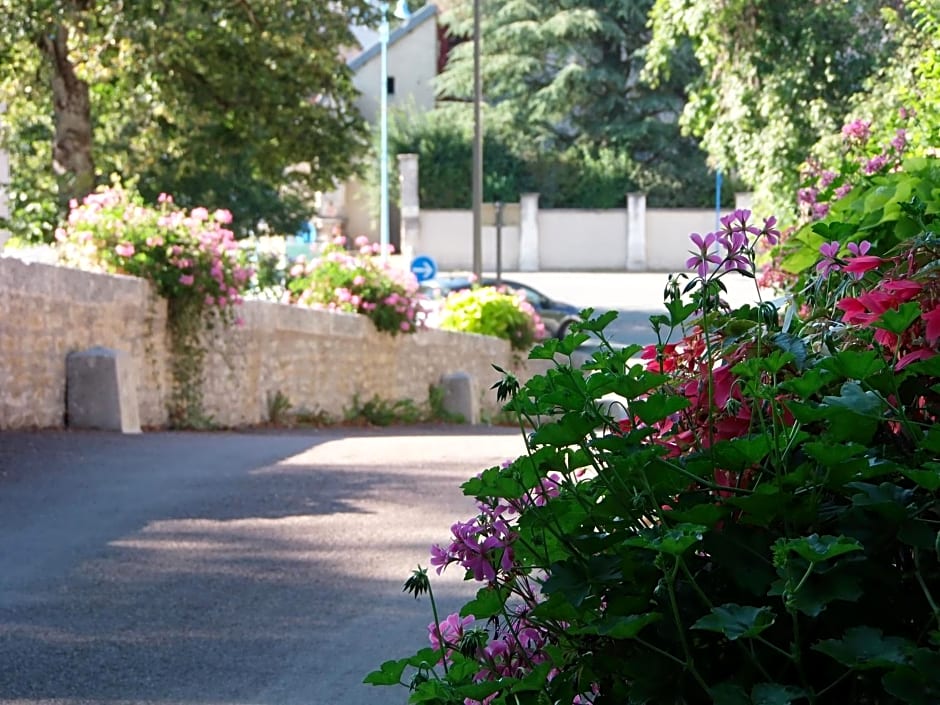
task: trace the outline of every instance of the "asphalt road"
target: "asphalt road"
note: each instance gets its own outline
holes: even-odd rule
[[[458,485],[472,475],[522,451],[522,438],[511,430],[446,428],[239,434],[154,433],[137,436],[75,432],[0,433],[0,703],[74,705],[105,703],[301,705],[359,705],[404,703],[406,690],[361,685],[364,675],[385,660],[406,656],[425,644],[430,605],[401,593],[402,584],[416,564],[427,565],[429,544],[446,541],[451,523],[473,514]],[[433,582],[446,614],[474,591],[457,573],[446,574]]]

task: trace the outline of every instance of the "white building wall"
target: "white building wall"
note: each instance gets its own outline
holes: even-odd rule
[[[430,20],[422,23],[388,46],[388,76],[395,79],[395,93],[387,98],[389,111],[413,106],[422,111],[433,109],[435,102],[433,83],[437,68],[437,30],[436,21]],[[356,104],[366,121],[373,125],[378,125],[380,109],[381,58],[378,52],[361,66],[353,78],[353,84],[361,94]]]
[[[595,210],[551,209],[538,211],[538,271],[626,271],[627,251],[627,209]],[[685,263],[689,255],[689,234],[693,232],[705,233],[715,230],[715,211],[707,209],[648,209],[646,213],[646,271],[667,272],[685,271]],[[468,210],[432,210],[422,209],[420,213],[420,237],[413,253],[428,255],[435,259],[441,271],[469,271],[472,267],[472,212]],[[503,271],[519,271],[519,227],[514,225],[503,227]],[[483,267],[488,272],[495,272],[495,227],[483,227]]]
[[[540,246],[539,261],[540,269],[548,271],[578,270],[624,269],[627,256],[627,210],[598,210],[552,209],[539,211],[539,242]]]
[[[685,262],[690,256],[689,251],[692,246],[688,236],[694,232],[704,234],[716,230],[716,215],[714,209],[647,209],[646,235],[647,239],[647,266],[649,271],[686,271]]]

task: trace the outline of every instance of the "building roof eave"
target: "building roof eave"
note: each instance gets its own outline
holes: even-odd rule
[[[436,5],[428,4],[415,12],[402,24],[389,34],[388,45],[391,46],[412,32],[427,21],[435,17],[438,12]],[[366,64],[374,58],[378,57],[381,51],[381,42],[378,41],[349,60],[346,65],[353,71],[357,72]]]

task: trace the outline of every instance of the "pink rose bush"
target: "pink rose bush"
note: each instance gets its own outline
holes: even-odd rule
[[[396,269],[378,261],[378,244],[371,244],[363,236],[355,241],[356,254],[346,251],[346,237],[338,236],[323,249],[317,258],[296,262],[291,267],[287,281],[285,301],[324,310],[363,314],[371,319],[377,330],[393,335],[415,333],[423,324],[417,281],[411,273]]]
[[[239,263],[238,248],[233,232],[226,227],[231,221],[231,214],[224,210],[210,212],[201,206],[188,211],[176,207],[171,196],[162,195],[156,208],[145,205],[138,195],[119,186],[112,186],[88,195],[80,202],[73,202],[66,223],[55,231],[60,261],[71,266],[142,277],[152,282],[158,294],[178,304],[190,303],[226,317],[231,317],[233,307],[240,303],[252,277],[252,271]]]

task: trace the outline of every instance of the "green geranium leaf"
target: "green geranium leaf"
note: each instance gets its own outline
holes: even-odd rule
[[[729,441],[721,441],[713,445],[711,450],[716,466],[728,471],[741,472],[761,462],[770,451],[770,438],[766,435],[735,438]]]
[[[928,450],[934,453],[940,453],[940,425],[932,425],[921,441],[921,445]]]
[[[468,480],[461,486],[464,494],[468,496],[482,498],[486,497],[512,499],[517,499],[523,496],[526,489],[520,481],[517,474],[510,469],[494,468],[484,470],[479,477]]]
[[[831,357],[823,360],[820,364],[821,368],[833,371],[847,379],[858,380],[864,380],[885,368],[887,364],[882,356],[875,350],[858,351],[854,350],[842,350]]]
[[[838,600],[850,602],[855,602],[862,596],[863,592],[860,586],[858,573],[854,566],[848,567],[837,564],[833,569],[813,574],[796,593],[787,593],[787,580],[782,579],[775,582],[767,594],[773,596],[786,596],[791,606],[814,619],[825,610],[831,602]]]
[[[754,686],[751,693],[751,700],[754,705],[789,705],[795,701],[806,697],[805,691],[797,687],[784,685],[773,683],[761,683]]]
[[[559,343],[557,347],[558,352],[566,356],[570,356],[584,344],[592,338],[588,334],[581,332],[573,332],[567,334]]]
[[[627,540],[626,544],[671,555],[678,556],[683,554],[690,548],[702,540],[708,528],[699,524],[682,523],[667,529],[651,529],[634,538]]]
[[[855,458],[867,451],[867,447],[859,444],[849,443],[838,445],[833,445],[829,443],[819,442],[808,442],[803,445],[804,451],[811,457],[824,466],[831,466],[840,465],[851,459]]]
[[[379,670],[373,671],[368,674],[363,681],[365,684],[378,685],[399,685],[405,669],[409,664],[409,658],[387,661],[381,665]]]
[[[568,560],[553,563],[549,572],[550,576],[545,582],[543,589],[548,596],[559,592],[575,607],[579,607],[591,592],[604,583],[615,582],[622,577],[619,569],[620,561],[614,556],[593,556],[586,565],[582,561]]]
[[[532,360],[544,359],[547,360],[553,360],[558,350],[559,344],[559,340],[555,338],[550,338],[541,343],[534,346],[528,354],[528,358]]]
[[[907,705],[935,705],[940,699],[940,690],[935,682],[931,685],[925,676],[931,672],[909,667],[902,667],[885,674],[882,681],[886,691]]]
[[[922,314],[922,310],[919,303],[911,301],[900,305],[898,309],[885,311],[874,324],[874,326],[888,331],[897,335],[903,334]]]
[[[451,703],[459,700],[457,695],[451,686],[437,679],[430,679],[422,682],[415,687],[408,700],[409,704],[428,703],[435,705],[439,703]]]
[[[936,355],[925,360],[920,360],[913,363],[906,368],[905,371],[920,375],[928,376],[935,379],[940,377],[940,355]]]
[[[834,378],[835,374],[831,370],[827,370],[819,368],[816,368],[805,371],[801,376],[787,380],[778,386],[783,391],[792,392],[799,398],[807,399],[814,395]]]
[[[578,328],[582,331],[601,332],[612,322],[618,317],[619,313],[617,310],[611,310],[602,314],[595,318],[589,318],[579,323]],[[590,316],[594,310],[586,309],[581,312],[582,316],[586,313]]]
[[[630,403],[629,410],[647,424],[653,424],[663,420],[672,414],[688,407],[690,403],[688,399],[684,397],[662,394],[653,394],[642,400],[635,400]]]
[[[929,550],[934,548],[937,536],[937,531],[924,521],[912,519],[905,522],[898,531],[898,539],[904,543],[911,546],[924,549]]]
[[[797,336],[787,333],[776,333],[770,340],[780,349],[792,355],[795,366],[801,371],[805,368],[809,350],[804,340]]]
[[[831,415],[829,410],[825,408],[798,401],[790,400],[784,402],[787,409],[799,423],[807,424],[824,419]]]
[[[531,436],[532,445],[545,445],[557,447],[563,447],[580,443],[592,431],[596,424],[596,419],[580,413],[567,413],[558,421],[544,424]]]
[[[880,418],[884,405],[883,401],[874,392],[863,390],[858,382],[850,381],[843,384],[839,396],[824,396],[823,403],[829,406],[850,411],[860,416]]]
[[[650,324],[653,326],[654,330],[658,330],[664,327],[669,327],[671,321],[670,317],[662,314],[657,314],[649,317]]]
[[[658,621],[662,618],[662,613],[649,613],[628,615],[624,616],[607,616],[594,625],[573,631],[578,634],[595,634],[616,639],[631,639],[637,636],[644,627]]]
[[[766,526],[785,513],[792,500],[792,494],[782,491],[780,487],[774,484],[761,484],[752,494],[743,496],[734,496],[726,500],[727,503],[743,510],[741,521],[745,523]]]
[[[904,665],[907,661],[907,654],[915,648],[913,643],[898,637],[884,637],[881,630],[866,626],[859,626],[847,630],[841,640],[830,639],[822,641],[812,647],[815,650],[827,655],[846,666],[860,670]]]
[[[708,691],[714,705],[751,705],[751,701],[744,690],[740,686],[729,683],[723,683],[713,687]]]
[[[509,590],[505,588],[497,588],[488,586],[483,588],[478,591],[475,598],[464,605],[460,611],[460,616],[465,617],[469,615],[473,615],[480,620],[484,620],[501,613],[506,600],[509,594]]]
[[[657,373],[646,371],[641,365],[635,365],[629,369],[628,374],[618,375],[613,392],[622,397],[629,400],[637,399],[650,391],[659,387],[668,380],[667,376]]]
[[[775,545],[775,553],[780,549],[794,552],[811,563],[820,563],[843,554],[863,550],[862,546],[857,540],[843,536],[820,536],[816,534],[795,539],[778,539]]]
[[[852,498],[853,506],[864,508],[878,513],[894,521],[900,521],[906,518],[909,513],[908,507],[913,497],[912,491],[887,482],[877,485],[861,482],[854,482],[846,484],[847,488],[859,490]]]
[[[940,488],[940,463],[930,462],[925,462],[922,469],[912,469],[902,468],[900,472],[921,487],[933,493]]]
[[[669,512],[668,516],[672,519],[679,521],[704,525],[708,527],[714,527],[718,522],[727,517],[730,512],[729,508],[723,505],[719,505],[708,503],[703,503],[695,505],[688,509],[680,508],[678,509],[674,508]]]
[[[666,302],[666,307],[670,315],[667,324],[677,328],[691,316],[698,308],[698,304],[694,303],[685,303],[680,299],[671,299]]]
[[[786,272],[792,274],[798,274],[813,266],[819,260],[818,245],[815,249],[808,247],[804,247],[796,250],[785,258],[781,264],[781,268]],[[820,245],[823,241],[820,238]]]
[[[891,201],[896,200],[897,186],[895,183],[887,183],[868,190],[867,194],[864,200],[864,210],[868,213],[882,208]]]
[[[692,628],[722,633],[730,640],[755,637],[772,625],[775,620],[775,616],[771,610],[765,607],[757,607],[745,606],[729,603],[721,606],[712,608],[711,613],[703,617],[693,624]]]
[[[507,689],[518,683],[518,679],[504,677],[494,681],[484,681],[460,685],[455,689],[463,698],[481,702],[490,695],[504,689]],[[474,665],[474,670],[479,670],[479,666]]]

